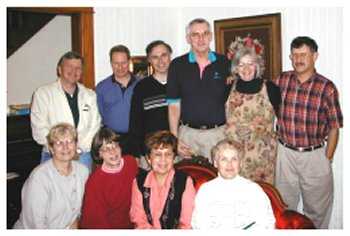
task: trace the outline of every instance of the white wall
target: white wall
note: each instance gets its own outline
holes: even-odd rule
[[[336,85],[339,90],[341,98],[343,95],[342,52],[343,40],[343,29],[342,8],[310,7],[278,7],[255,8],[231,7],[216,7],[205,8],[176,7],[172,8],[95,8],[95,16],[94,16],[96,83],[111,73],[108,55],[109,49],[116,44],[124,44],[129,47],[132,55],[145,55],[144,49],[149,42],[156,39],[161,39],[169,43],[173,48],[174,52],[173,56],[177,56],[189,50],[185,40],[185,25],[194,18],[203,17],[213,24],[213,20],[263,14],[281,13],[283,70],[291,70],[291,65],[288,57],[290,43],[293,38],[300,35],[308,35],[315,39],[319,46],[319,58],[316,65],[318,72],[331,79]],[[342,133],[334,159],[333,166],[335,185],[335,198],[330,228],[343,229],[343,173],[342,169],[343,163],[343,144]],[[212,42],[212,49],[216,48]]]
[[[50,82],[56,80],[56,66],[59,59],[65,52],[71,50],[71,17],[67,16],[56,16],[17,51],[7,59],[7,105],[14,104],[29,104],[33,93],[36,88],[42,85]]]

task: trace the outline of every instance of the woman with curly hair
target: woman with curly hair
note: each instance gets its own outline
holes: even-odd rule
[[[244,146],[245,155],[242,159],[242,167],[240,173],[242,176],[255,181],[262,181],[274,184],[274,174],[276,154],[276,136],[273,128],[274,120],[277,114],[281,99],[279,88],[270,81],[262,78],[264,67],[264,61],[260,54],[257,53],[253,44],[252,47],[245,45],[234,52],[232,59],[232,66],[231,71],[234,79],[230,94],[226,104],[226,112],[227,126],[225,132],[228,139],[236,141]]]

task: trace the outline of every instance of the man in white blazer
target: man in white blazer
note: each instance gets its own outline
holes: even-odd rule
[[[33,137],[36,142],[44,146],[41,157],[41,162],[45,161],[51,158],[50,154],[47,147],[47,141],[46,137],[49,132],[50,128],[60,122],[66,122],[71,124],[77,129],[78,135],[78,147],[77,152],[79,155],[79,161],[87,166],[91,170],[92,161],[90,153],[91,142],[93,137],[100,127],[101,121],[97,106],[96,93],[92,90],[87,88],[78,82],[82,78],[83,64],[83,58],[76,52],[69,51],[61,57],[57,65],[57,73],[59,78],[54,82],[38,88],[34,93],[31,108],[31,112],[30,117]]]

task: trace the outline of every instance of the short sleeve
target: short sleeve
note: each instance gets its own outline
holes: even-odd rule
[[[172,61],[169,67],[167,81],[167,90],[166,95],[168,104],[173,102],[176,101],[181,98],[180,89],[180,79],[179,72],[177,66],[176,60],[175,60],[173,61]]]

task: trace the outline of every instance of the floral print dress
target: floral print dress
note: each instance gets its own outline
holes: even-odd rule
[[[245,177],[253,181],[263,181],[274,185],[275,164],[277,147],[276,135],[273,129],[275,115],[273,108],[268,96],[266,84],[264,82],[260,91],[254,94],[249,94],[241,93],[236,90],[236,83],[234,82],[228,99],[226,103],[226,111],[227,127],[225,131],[227,138],[233,140],[242,144],[244,148],[245,154],[241,162],[241,166],[240,175]]]

